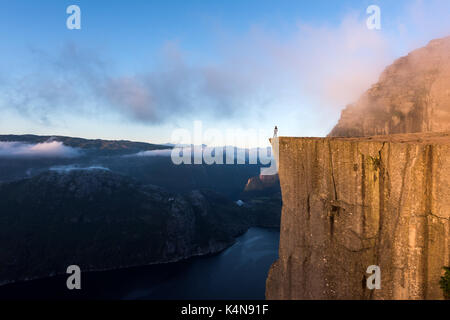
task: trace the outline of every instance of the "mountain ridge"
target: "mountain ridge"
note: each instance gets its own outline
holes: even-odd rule
[[[240,206],[221,194],[210,190],[193,190],[184,194],[177,194],[156,186],[145,184],[135,179],[106,170],[93,170],[62,171],[47,171],[30,178],[0,183],[0,241],[5,244],[0,251],[0,260],[5,262],[4,268],[0,269],[0,284],[46,277],[64,273],[67,266],[74,264],[80,266],[83,271],[106,270],[135,266],[177,261],[195,256],[216,253],[232,245],[236,237],[242,234],[251,226],[270,226],[278,223],[276,215],[271,211],[264,212]]]

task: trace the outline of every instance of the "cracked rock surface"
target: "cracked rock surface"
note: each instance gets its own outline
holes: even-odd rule
[[[450,265],[450,156],[450,133],[424,133],[355,138],[279,138],[279,172],[283,202],[279,259],[271,268],[267,281],[266,295],[268,299],[443,299],[442,290],[438,287],[443,265]],[[381,290],[369,290],[366,286],[367,268],[373,264],[381,267]]]

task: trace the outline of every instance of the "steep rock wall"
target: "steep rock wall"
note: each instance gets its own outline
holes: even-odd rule
[[[279,144],[278,162],[283,202],[279,259],[271,268],[267,281],[266,295],[268,299],[441,299],[443,295],[438,283],[444,266],[450,263],[450,134],[408,134],[365,138],[280,138],[272,142]],[[371,265],[378,265],[381,269],[381,290],[366,289],[366,268]]]
[[[404,133],[433,132],[450,131],[450,37],[446,38],[433,40],[426,47],[413,51],[408,55],[397,60],[382,73],[378,83],[373,86],[354,104],[350,105],[344,110],[338,123],[329,135],[335,137],[371,136]]]

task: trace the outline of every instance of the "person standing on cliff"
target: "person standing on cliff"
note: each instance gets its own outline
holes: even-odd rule
[[[272,137],[277,138],[278,130],[277,126],[275,126],[274,131],[274,136]]]

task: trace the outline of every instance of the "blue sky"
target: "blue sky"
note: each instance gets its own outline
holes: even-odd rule
[[[343,107],[352,102],[377,79],[380,72],[395,59],[435,38],[450,35],[450,2],[446,0],[411,1],[349,0],[289,1],[249,0],[122,1],[0,0],[0,133],[24,133],[70,135],[91,138],[126,139],[163,143],[170,141],[173,130],[177,128],[192,129],[194,120],[202,120],[204,128],[229,129],[261,129],[270,137],[274,124],[279,126],[281,135],[304,136],[325,136],[336,122]],[[381,6],[382,30],[368,30],[365,24],[367,18],[366,9],[371,3]],[[66,8],[73,3],[81,8],[81,30],[67,30],[66,25]]]

